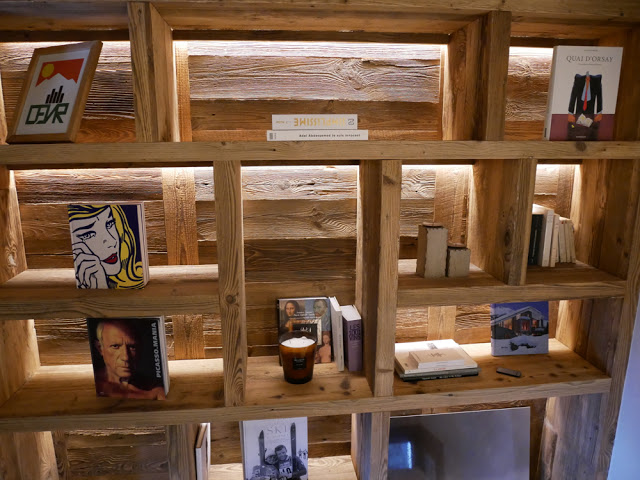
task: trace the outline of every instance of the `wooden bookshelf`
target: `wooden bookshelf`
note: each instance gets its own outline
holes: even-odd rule
[[[429,0],[410,6],[398,1],[349,3],[278,1],[259,6],[244,3],[96,0],[58,3],[17,0],[0,6],[0,42],[32,41],[129,40],[135,115],[127,119],[134,133],[94,126],[93,144],[0,145],[0,368],[0,460],[15,477],[43,479],[68,466],[63,430],[166,425],[167,479],[193,479],[192,424],[200,421],[227,422],[253,418],[352,414],[350,458],[331,455],[310,462],[313,477],[386,479],[390,413],[548,399],[541,438],[532,448],[541,451],[538,474],[552,478],[605,478],[609,467],[640,289],[640,169],[640,96],[637,58],[640,53],[640,7],[633,1],[559,3],[555,0],[521,1],[474,0],[452,7],[448,0]],[[442,42],[438,102],[413,116],[438,116],[437,131],[427,140],[413,138],[410,124],[368,142],[286,142],[244,141],[243,133],[224,126],[217,141],[192,141],[187,54],[173,56],[174,40],[374,41],[393,44]],[[150,284],[140,291],[77,291],[72,269],[28,269],[13,170],[178,167],[180,174],[162,174],[160,195],[166,231],[172,233],[159,255],[169,266],[151,268]],[[242,166],[358,165],[354,266],[325,272],[245,270],[244,194],[241,187]],[[612,142],[556,142],[505,140],[509,46],[547,46],[575,44],[622,45],[625,51],[617,113],[622,118]],[[477,377],[406,383],[393,376],[393,350],[399,308],[436,311],[442,307],[534,300],[560,301],[557,331],[548,355],[493,358],[486,343],[464,345],[483,369]],[[91,365],[40,365],[33,318],[52,324],[61,318],[161,315],[172,315],[177,360],[170,362],[171,388],[168,400],[155,403],[96,398]],[[286,385],[275,357],[248,357],[247,337],[248,312],[265,311],[283,291],[289,296],[342,295],[342,303],[355,303],[364,316],[365,372],[337,372],[333,365],[318,365],[313,382],[303,386]],[[399,259],[401,205],[402,165],[469,165],[467,215],[462,233],[472,252],[474,265],[468,278],[426,280],[415,275],[415,260]],[[575,223],[578,264],[545,268],[525,266],[537,165],[575,164],[575,176],[563,185],[573,191],[566,211]],[[215,226],[215,265],[200,265],[197,227],[185,221],[198,215],[192,167],[213,167]],[[220,358],[204,359],[203,315],[220,317]],[[211,467],[215,478],[239,478],[239,463]],[[495,374],[497,365],[522,370],[522,379]],[[7,124],[0,101],[0,143],[4,143]],[[456,320],[444,311],[442,317],[452,332]],[[138,143],[119,143],[121,134]],[[157,472],[140,472],[141,478],[151,478]],[[333,253],[324,246],[328,265]],[[128,83],[119,81],[116,94]]]
[[[33,378],[0,407],[0,431],[28,431],[100,428],[107,414],[110,426],[116,428],[197,422],[207,419],[212,422],[299,416],[324,416],[358,412],[383,412],[393,409],[402,410],[419,409],[426,405],[437,407],[533,399],[608,392],[612,379],[556,340],[551,340],[549,354],[497,357],[490,356],[490,344],[470,344],[463,347],[478,362],[481,372],[479,376],[432,381],[404,382],[396,377],[393,384],[394,396],[373,396],[363,373],[337,372],[334,364],[315,365],[313,382],[299,386],[285,383],[277,357],[252,357],[248,359],[247,387],[243,406],[224,407],[222,360],[218,359],[170,361],[171,393],[167,400],[154,402],[136,400],[124,401],[112,398],[96,398],[92,367],[88,365],[41,367]],[[498,366],[521,370],[522,378],[511,378],[495,373]],[[42,403],[43,395],[50,399]]]

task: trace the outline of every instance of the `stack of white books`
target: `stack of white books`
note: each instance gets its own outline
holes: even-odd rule
[[[402,380],[409,381],[448,378],[477,375],[480,369],[475,361],[452,339],[399,343],[395,344],[395,368],[398,375]]]

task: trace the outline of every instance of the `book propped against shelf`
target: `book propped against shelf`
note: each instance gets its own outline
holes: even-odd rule
[[[361,371],[363,368],[363,330],[362,319],[355,305],[346,305],[341,307],[342,313],[343,327],[344,345],[345,365],[349,371]]]
[[[496,356],[549,353],[549,307],[548,302],[516,302],[514,303],[490,304],[491,322],[491,355]]]
[[[90,344],[96,390],[98,396],[114,397],[134,399],[165,399],[169,389],[169,377],[164,317],[144,317],[140,318],[86,318]]]
[[[344,371],[345,364],[344,359],[342,313],[342,311],[336,297],[329,297],[331,312],[332,340],[333,338],[333,357],[338,371]]]
[[[149,268],[144,211],[144,205],[141,201],[132,203],[92,204],[76,204],[68,205],[68,214],[77,288],[85,289],[137,289],[145,286],[149,278]]]
[[[331,312],[329,306],[329,299],[326,297],[302,297],[298,298],[285,298],[277,300],[276,305],[278,316],[278,327],[279,335],[293,331],[305,331],[313,334],[317,339],[318,346],[315,358],[315,363],[330,363],[332,360],[331,352],[332,354]]]
[[[622,59],[622,47],[574,46],[558,46],[554,48],[544,133],[544,138],[550,140],[589,141],[612,140],[615,114]]]
[[[480,369],[477,364],[464,350],[461,346],[451,339],[440,340],[400,343],[395,344],[395,371],[402,380],[409,381],[457,377],[478,375]]]
[[[209,476],[209,467],[211,464],[211,446],[210,423],[201,423],[198,429],[198,433],[196,438],[195,451],[196,480],[208,480]]]
[[[306,416],[297,418],[285,418],[277,419],[244,421],[240,422],[240,431],[242,452],[244,479],[291,479],[308,480],[308,443],[307,420]]]

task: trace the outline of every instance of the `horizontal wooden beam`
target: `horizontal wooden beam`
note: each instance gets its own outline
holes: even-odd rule
[[[464,163],[478,159],[520,159],[524,158],[555,161],[570,160],[575,162],[585,158],[606,159],[640,159],[640,142],[558,142],[536,141],[377,141],[373,142],[343,141],[326,142],[219,142],[76,144],[11,145],[3,147],[0,164],[13,169],[68,168],[95,168],[109,166],[123,168],[132,167],[183,166],[207,166],[215,159],[240,161],[247,165],[258,163],[265,165],[278,165],[289,162],[304,164],[315,162],[330,165],[341,161],[376,160],[401,160],[406,164],[421,164],[438,163],[442,161]]]
[[[398,293],[398,305],[402,307],[417,307],[427,305],[439,306],[456,305],[472,305],[524,301],[545,301],[617,297],[624,297],[625,281],[601,271],[583,264],[573,265],[568,264],[551,268],[528,267],[525,285],[517,286],[509,286],[472,265],[469,277],[455,278],[425,279],[415,275],[415,260],[400,260],[400,267]]]
[[[401,0],[359,0],[352,2],[333,0],[278,0],[274,1],[238,0],[200,0],[191,2],[170,0],[153,0],[154,5],[170,26],[177,29],[312,30],[358,31],[374,28],[378,31],[418,33],[428,31],[439,33],[451,33],[460,27],[460,21],[471,21],[474,17],[498,10],[512,12],[514,17],[555,20],[571,23],[594,19],[619,22],[637,22],[640,18],[640,4],[634,0],[612,0],[604,3],[599,0],[568,0],[561,2],[554,0],[469,0],[453,3],[449,0],[419,0],[411,3]],[[0,2],[0,30],[37,30],[100,29],[105,30],[126,28],[126,0],[64,0],[53,2],[46,0],[11,0]],[[420,22],[424,27],[419,30]]]
[[[76,288],[73,269],[56,269],[28,270],[0,286],[0,320],[74,318],[91,316],[104,317],[185,314],[210,314],[219,312],[217,264],[194,266],[177,266],[151,267],[151,279],[145,288],[131,291],[83,290]],[[469,277],[457,278],[425,279],[416,275],[415,260],[399,260],[398,303],[400,307],[485,304],[489,302],[530,301],[604,298],[625,296],[625,281],[584,264],[559,266],[555,268],[528,267],[526,284],[519,286],[509,286],[473,266]],[[281,279],[276,272],[269,272],[267,281],[247,281],[247,301],[250,306],[273,305],[273,300],[287,290],[290,296],[333,295],[338,291],[348,291],[356,283],[354,278],[332,276],[310,278],[290,272],[281,274]]]
[[[0,286],[0,320],[55,318],[142,316],[199,313],[213,313],[218,311],[217,277],[217,265],[204,265],[200,266],[176,266],[150,267],[150,282],[141,290],[94,290],[76,289],[74,269],[28,270]]]
[[[480,375],[473,377],[405,383],[395,378],[393,396],[373,397],[365,377],[360,373],[337,372],[334,364],[317,364],[313,380],[306,385],[291,385],[284,381],[277,357],[249,357],[245,406],[224,407],[222,359],[170,361],[171,387],[167,401],[124,401],[118,398],[96,398],[92,366],[88,365],[42,367],[24,387],[0,407],[0,431],[31,431],[103,428],[107,427],[117,428],[210,421],[232,421],[253,419],[304,416],[316,416],[442,407],[608,392],[611,379],[556,340],[550,340],[550,354],[536,356],[535,363],[527,356],[491,357],[489,344],[476,344],[463,346],[481,367]],[[496,373],[497,365],[523,371],[522,378],[508,378]]]

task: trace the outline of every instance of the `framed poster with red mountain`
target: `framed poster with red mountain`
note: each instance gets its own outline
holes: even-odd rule
[[[35,49],[29,67],[18,101],[10,133],[7,143],[73,142],[79,129],[80,123],[102,46],[102,41],[88,42]]]

